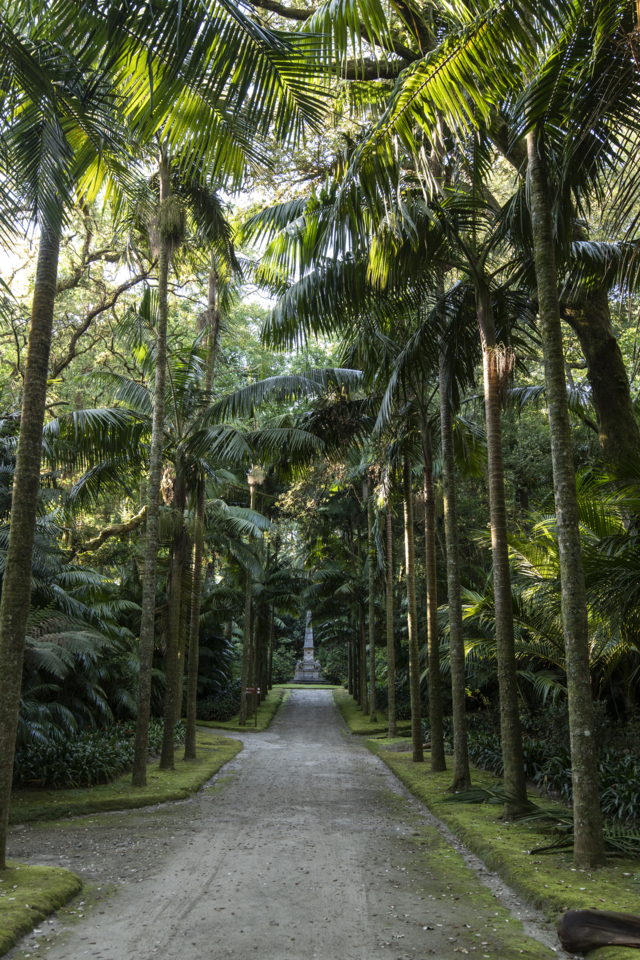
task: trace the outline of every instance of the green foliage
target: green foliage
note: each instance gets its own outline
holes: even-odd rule
[[[15,754],[13,783],[15,787],[64,788],[90,787],[102,783],[108,783],[124,771],[132,763],[134,751],[135,724],[116,724],[111,727],[92,732],[82,733],[70,739],[58,740],[45,744],[31,744],[18,747]],[[149,751],[152,755],[158,752],[162,744],[164,721],[151,719],[149,730]],[[184,742],[184,723],[176,725],[176,742]]]
[[[273,684],[290,683],[293,679],[297,660],[295,653],[291,650],[281,646],[273,652]]]
[[[237,679],[229,682],[227,686],[222,686],[219,691],[197,701],[196,708],[196,716],[198,720],[209,721],[228,721],[240,710],[241,680]]]

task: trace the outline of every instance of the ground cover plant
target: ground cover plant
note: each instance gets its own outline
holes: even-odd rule
[[[196,737],[200,755],[196,761],[182,761],[172,770],[161,770],[157,761],[150,764],[148,784],[143,788],[133,787],[129,773],[119,776],[109,782],[90,787],[71,787],[51,789],[16,789],[13,793],[9,822],[16,823],[59,819],[104,811],[136,808],[186,798],[196,792],[242,749],[242,742],[216,735],[214,731],[199,731]]]
[[[71,787],[89,787],[109,782],[131,767],[134,755],[135,723],[123,723],[92,732],[82,733],[68,739],[57,739],[47,743],[24,745],[17,749],[14,760],[14,787],[24,787],[60,788]],[[150,723],[148,746],[151,755],[159,753],[163,737],[163,721],[157,720]],[[184,724],[180,723],[175,726],[176,743],[183,743],[185,734]]]

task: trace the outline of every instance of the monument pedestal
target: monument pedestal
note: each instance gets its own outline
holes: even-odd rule
[[[304,644],[303,659],[297,661],[293,682],[298,683],[324,683],[320,662],[314,659],[313,630],[311,624],[311,612],[308,610]]]

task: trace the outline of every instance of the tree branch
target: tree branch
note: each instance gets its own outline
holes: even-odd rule
[[[54,361],[50,374],[50,379],[56,379],[60,374],[73,360],[78,355],[76,348],[78,341],[87,331],[96,317],[107,310],[111,309],[122,294],[149,276],[150,272],[146,271],[131,278],[116,288],[110,296],[102,300],[100,304],[87,313],[81,325],[74,329],[66,354],[61,359]]]
[[[145,505],[142,510],[128,521],[118,524],[113,524],[104,528],[97,536],[87,541],[83,544],[79,544],[70,549],[65,560],[66,563],[71,562],[75,557],[78,554],[96,550],[106,542],[111,537],[118,536],[136,529],[146,520],[147,506]]]

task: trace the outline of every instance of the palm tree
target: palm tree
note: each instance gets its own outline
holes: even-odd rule
[[[13,23],[5,16],[0,25],[6,103],[13,104],[2,129],[2,199],[8,199],[10,210],[27,209],[33,224],[39,227],[40,235],[22,398],[21,429],[17,448],[6,571],[0,605],[0,657],[4,665],[0,687],[0,868],[5,866],[6,833],[26,626],[28,614],[33,550],[40,472],[40,463],[61,229],[73,198],[87,189],[89,198],[100,182],[95,170],[99,158],[120,153],[115,132],[120,126],[111,85],[96,73],[89,61],[81,62],[69,53],[70,46],[61,45],[53,56],[46,38],[25,18]],[[3,226],[12,226],[5,210],[0,217]]]
[[[386,628],[387,662],[388,706],[387,710],[388,724],[388,737],[395,737],[397,733],[396,718],[395,690],[396,680],[394,632],[393,583],[393,518],[390,506],[387,503],[386,512]]]
[[[411,704],[413,762],[424,762],[421,713],[420,675],[415,583],[414,515],[413,506],[412,471],[409,455],[405,452],[403,456],[403,468],[404,519],[407,604],[407,614],[409,637],[409,673]]]

